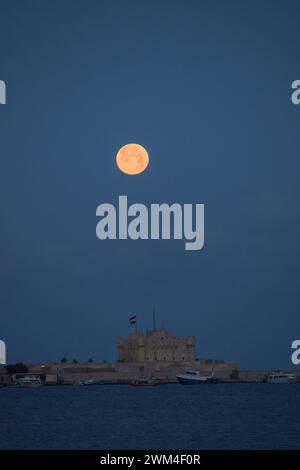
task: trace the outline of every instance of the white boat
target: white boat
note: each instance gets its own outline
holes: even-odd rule
[[[291,373],[275,372],[273,372],[267,376],[266,381],[268,383],[281,383],[279,384],[288,383],[296,383],[297,381],[296,375]]]
[[[136,387],[151,387],[156,386],[163,385],[163,382],[156,380],[152,377],[141,377],[141,378],[133,380],[134,381],[130,382],[130,385]]]
[[[40,377],[36,376],[26,376],[17,380],[17,384],[21,387],[28,388],[38,387],[43,385],[42,384]]]
[[[90,379],[88,380],[80,380],[78,383],[78,385],[89,386],[98,384],[94,381],[95,380]]]
[[[219,381],[215,377],[214,369],[212,369],[212,371],[210,375],[204,376],[206,375],[201,375],[200,372],[196,371],[187,371],[183,374],[176,375],[177,380],[182,384],[193,385],[202,384],[215,383]]]

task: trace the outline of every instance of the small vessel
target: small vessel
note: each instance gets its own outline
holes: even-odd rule
[[[162,384],[160,381],[156,380],[152,377],[141,377],[141,378],[133,380],[130,384],[131,386],[138,387],[150,387],[162,385]]]
[[[279,384],[288,383],[296,383],[297,381],[296,375],[291,373],[275,372],[273,372],[267,376],[266,381],[268,383],[281,383]]]
[[[88,380],[81,380],[78,382],[78,386],[79,385],[87,386],[96,385],[96,382],[94,380],[90,379]]]
[[[213,368],[210,375],[204,376],[206,375],[201,375],[200,372],[196,371],[187,371],[183,374],[176,375],[177,380],[182,384],[193,385],[204,384],[213,383],[217,383],[218,379],[215,378],[214,369],[215,368]]]
[[[17,380],[17,384],[21,387],[28,388],[38,387],[43,385],[42,384],[40,377],[36,376],[26,376]]]

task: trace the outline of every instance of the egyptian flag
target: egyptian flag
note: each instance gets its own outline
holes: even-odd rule
[[[136,324],[136,315],[132,316],[131,317],[130,315],[129,320],[130,325]]]

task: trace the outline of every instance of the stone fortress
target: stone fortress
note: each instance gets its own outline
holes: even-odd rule
[[[144,333],[130,333],[127,338],[120,338],[118,342],[118,358],[119,362],[143,362],[168,361],[166,362],[194,361],[196,355],[195,351],[196,345],[196,341],[194,336],[192,336],[180,339],[173,336],[168,329],[163,328],[159,330],[151,330]]]
[[[43,374],[46,383],[60,383],[71,384],[83,380],[91,380],[101,383],[126,383],[143,376],[152,376],[157,379],[169,382],[176,382],[176,374],[189,370],[199,371],[205,374],[209,374],[214,366],[216,376],[227,381],[239,377],[239,364],[226,362],[222,360],[200,359],[196,357],[196,341],[194,336],[183,338],[178,338],[172,335],[168,328],[156,329],[145,332],[130,332],[127,338],[118,338],[118,360],[114,363],[92,363],[78,364],[68,363],[35,365],[29,366],[29,374]]]

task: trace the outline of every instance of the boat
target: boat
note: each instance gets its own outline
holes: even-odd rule
[[[88,386],[95,385],[97,384],[94,380],[90,379],[88,380],[80,380],[77,384],[77,385]]]
[[[20,387],[29,388],[38,387],[43,385],[39,376],[25,376],[25,377],[17,379],[17,383]]]
[[[272,372],[267,376],[266,381],[268,383],[277,383],[281,384],[286,383],[284,384],[291,383],[296,383],[297,381],[296,375],[291,373],[276,372]]]
[[[163,383],[157,380],[156,380],[152,377],[141,377],[141,378],[133,380],[134,381],[130,382],[130,385],[136,387],[150,387],[162,385]]]
[[[213,368],[210,375],[203,375],[198,371],[187,371],[183,374],[176,375],[178,382],[182,384],[193,385],[203,384],[216,383],[218,382],[218,379],[215,377],[214,368]]]

